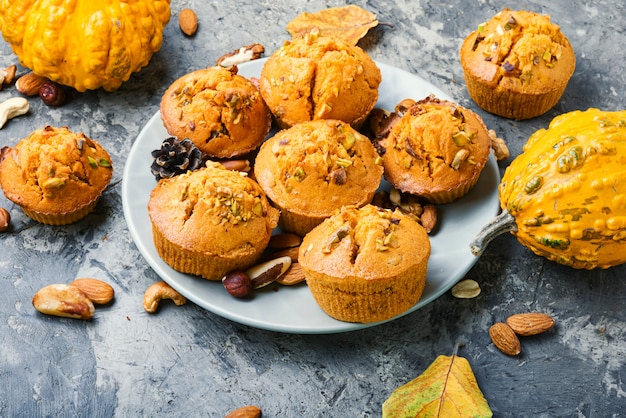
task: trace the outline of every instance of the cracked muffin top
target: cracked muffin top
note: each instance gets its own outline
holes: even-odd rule
[[[218,67],[212,67],[191,72],[179,78],[165,91],[160,104],[161,117],[165,127],[169,134],[181,140],[188,138],[205,154],[218,158],[228,158],[243,155],[256,149],[268,134],[271,126],[271,115],[261,96],[259,91],[251,81],[236,73],[236,67],[229,69]]]
[[[334,119],[343,121],[357,127],[363,122],[378,100],[378,88],[382,80],[380,70],[372,59],[362,49],[335,38],[325,37],[313,33],[289,41],[269,57],[262,70],[260,77],[260,90],[278,125],[283,129],[302,122],[320,119]]]
[[[576,59],[573,49],[568,39],[561,31],[559,26],[550,21],[550,16],[521,10],[515,11],[506,8],[487,21],[480,24],[477,29],[465,38],[460,51],[460,58],[470,95],[477,104],[489,112],[502,116],[517,119],[527,119],[544,113],[558,101],[574,71]]]
[[[228,256],[234,258],[264,249],[278,220],[278,211],[270,206],[261,187],[244,173],[228,170],[218,163],[208,162],[206,167],[159,181],[151,193],[148,205],[148,211],[153,227],[168,241],[185,250],[208,255]]]
[[[66,224],[76,221],[91,211],[111,180],[113,168],[111,158],[105,149],[96,141],[91,139],[82,133],[75,133],[64,127],[47,126],[33,132],[14,147],[4,152],[0,167],[0,184],[7,198],[21,207],[27,215],[40,222],[51,224]]]
[[[364,323],[385,320],[400,314],[411,308],[421,297],[425,284],[431,248],[429,237],[422,226],[398,210],[393,211],[366,204],[360,208],[346,206],[324,221],[305,236],[299,250],[298,261],[304,272],[307,284],[315,300],[328,315],[339,320]]]
[[[315,225],[344,205],[364,205],[370,202],[381,181],[383,171],[382,162],[370,140],[356,131],[347,123],[335,120],[317,120],[298,124],[279,132],[263,144],[255,161],[254,170],[255,177],[268,196],[283,212],[283,218],[297,214],[307,218],[316,219]],[[303,224],[307,223],[305,219],[298,219]]]
[[[488,131],[480,117],[472,111],[452,102],[430,96],[413,104],[393,126],[387,136],[379,141],[383,154],[384,174],[389,183],[401,191],[420,196],[435,204],[448,203],[466,194],[475,184],[488,159],[491,141]]]

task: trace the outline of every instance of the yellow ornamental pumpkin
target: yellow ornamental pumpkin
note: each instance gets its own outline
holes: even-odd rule
[[[499,186],[499,197],[503,213],[480,233],[472,244],[472,252],[478,256],[489,241],[498,234],[510,230],[521,243],[536,254],[565,265],[582,269],[606,268],[626,262],[626,111],[607,112],[596,109],[584,111],[575,111],[561,115],[553,119],[548,128],[539,130],[532,135],[524,146],[523,151],[507,168]]]
[[[164,0],[0,0],[0,31],[23,66],[31,69],[36,73],[64,85],[70,86],[81,92],[90,89],[103,88],[108,91],[114,91],[135,72],[147,65],[153,54],[161,48],[163,31],[170,18],[170,1]]]

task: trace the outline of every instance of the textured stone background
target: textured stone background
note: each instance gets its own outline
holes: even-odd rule
[[[158,278],[141,256],[131,239],[122,213],[121,178],[128,151],[140,130],[157,109],[162,94],[172,81],[191,70],[212,65],[221,54],[254,42],[263,43],[269,54],[289,38],[283,27],[299,13],[345,4],[341,1],[265,0],[232,2],[208,1],[175,1],[162,48],[149,65],[114,93],[98,91],[75,95],[70,103],[58,109],[48,108],[33,98],[29,115],[14,119],[0,133],[0,146],[12,146],[31,131],[47,124],[66,125],[100,140],[114,157],[115,177],[94,214],[74,225],[58,228],[35,224],[0,195],[0,206],[11,210],[13,228],[0,236],[0,416],[221,416],[238,405],[259,404],[265,417],[380,416],[382,403],[394,389],[419,375],[440,354],[450,354],[458,341],[466,343],[459,353],[470,361],[480,386],[496,416],[552,417],[557,416],[595,417],[620,416],[626,408],[626,311],[626,266],[600,271],[575,271],[534,256],[508,235],[496,239],[467,276],[480,282],[483,292],[477,299],[457,300],[447,293],[423,309],[380,327],[334,335],[290,335],[255,329],[226,320],[191,304],[181,307],[167,305],[152,317],[142,310],[143,291]],[[445,90],[461,104],[477,111],[507,142],[514,157],[528,136],[562,112],[593,107],[614,110],[625,108],[625,4],[620,0],[524,1],[512,6],[551,15],[569,38],[577,54],[577,69],[560,103],[545,115],[522,123],[483,113],[468,97],[457,55],[461,41],[471,30],[505,6],[505,2],[486,0],[372,0],[354,2],[377,14],[381,24],[359,43],[374,59],[413,72]],[[31,305],[31,297],[42,285],[92,276],[111,282],[117,292],[114,304],[97,310],[95,319],[88,322],[40,316]],[[489,342],[487,327],[513,313],[531,310],[546,311],[554,316],[558,325],[547,334],[523,340],[523,354],[513,359],[502,354]],[[186,6],[197,10],[200,20],[199,32],[192,38],[183,37],[177,26],[178,11]],[[0,68],[17,62],[7,45],[0,40]],[[0,101],[13,95],[13,88],[0,91]]]

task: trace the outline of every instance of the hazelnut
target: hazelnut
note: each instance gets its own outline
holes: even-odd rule
[[[55,107],[60,106],[64,104],[66,100],[66,94],[64,88],[60,85],[51,81],[43,83],[39,90],[39,95],[45,104],[49,106]]]
[[[10,222],[10,214],[6,209],[2,208],[0,208],[0,232],[3,232],[7,230],[9,226]]]
[[[246,272],[242,271],[233,271],[224,276],[222,280],[223,285],[230,295],[240,298],[246,297],[252,290],[252,282],[250,278]]]

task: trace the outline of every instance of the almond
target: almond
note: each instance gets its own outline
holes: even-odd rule
[[[305,281],[305,276],[302,268],[299,263],[292,263],[291,267],[287,271],[287,272],[277,279],[277,282],[282,285],[293,285],[298,284]]]
[[[275,249],[283,249],[297,247],[302,243],[302,239],[299,235],[291,233],[280,233],[271,236],[269,242],[268,247]]]
[[[114,290],[107,282],[92,278],[80,278],[73,281],[71,285],[79,288],[93,303],[100,304],[105,304],[110,302],[114,296]]]
[[[192,36],[196,33],[198,25],[198,21],[196,13],[190,9],[182,9],[179,15],[179,25],[181,30],[184,34],[188,36]]]
[[[280,257],[290,257],[293,264],[298,262],[299,252],[300,247],[298,245],[297,247],[285,248],[272,253],[269,255],[273,258]]]
[[[51,284],[37,291],[33,297],[32,302],[33,306],[40,312],[44,314],[77,319],[89,319],[93,316],[95,309],[91,300],[77,287],[65,284]]]
[[[489,335],[494,345],[505,354],[511,356],[517,356],[521,351],[521,344],[515,332],[506,324],[502,322],[498,322],[489,327]]]
[[[45,82],[49,81],[46,77],[40,76],[32,72],[22,76],[18,78],[15,85],[18,92],[24,95],[29,97],[38,95],[41,87]]]
[[[234,410],[227,414],[224,418],[260,418],[262,415],[262,411],[259,407],[251,405],[249,406],[245,406]]]
[[[550,315],[543,313],[532,312],[530,313],[520,313],[509,316],[506,320],[506,324],[517,334],[523,336],[529,336],[539,334],[549,330],[554,326],[554,320]]]

